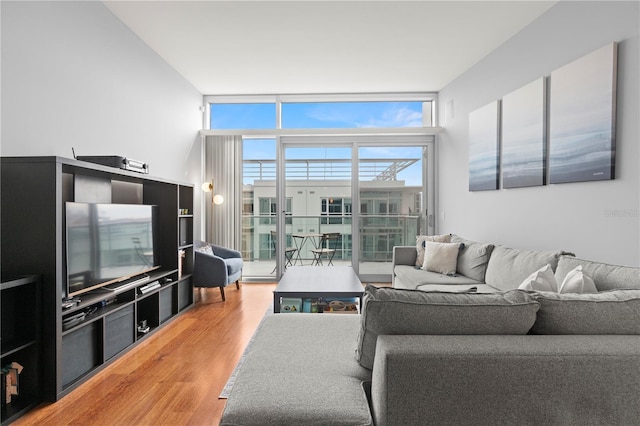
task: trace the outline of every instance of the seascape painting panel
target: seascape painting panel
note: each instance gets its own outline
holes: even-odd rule
[[[498,168],[499,164],[498,141],[498,112],[499,104],[497,100],[487,105],[469,113],[469,191],[494,190],[498,189]]]
[[[549,151],[550,183],[608,180],[614,178],[615,150],[615,100],[617,43],[612,43],[551,73],[550,106],[550,138]]]
[[[545,185],[545,126],[545,79],[541,78],[505,96],[502,101],[502,177],[503,188],[512,188]]]

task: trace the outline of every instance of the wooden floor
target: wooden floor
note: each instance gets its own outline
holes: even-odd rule
[[[218,425],[226,400],[217,399],[254,331],[272,301],[275,284],[252,284],[242,284],[239,291],[232,285],[226,288],[226,302],[222,302],[218,288],[194,291],[195,306],[168,324],[141,344],[56,403],[43,404],[18,420],[13,425]]]

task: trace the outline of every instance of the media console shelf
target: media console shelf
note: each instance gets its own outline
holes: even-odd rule
[[[193,185],[153,177],[138,173],[61,157],[2,157],[1,186],[2,266],[3,274],[22,275],[36,275],[40,278],[37,317],[36,327],[39,338],[27,338],[25,349],[5,353],[3,334],[2,361],[9,360],[12,354],[30,353],[40,374],[26,380],[37,390],[29,402],[58,400],[162,327],[166,323],[193,305]],[[80,302],[64,309],[62,302],[66,295],[65,205],[66,201],[108,204],[144,204],[157,206],[158,254],[159,268],[149,273],[149,278],[115,290],[97,289],[78,295]],[[3,333],[6,321],[15,321],[22,313],[17,310],[6,315],[2,309]],[[3,407],[2,422],[11,414]],[[6,289],[3,283],[3,309]],[[24,295],[19,305],[25,305]]]
[[[189,296],[190,287],[187,280],[173,281],[170,277],[176,275],[178,270],[150,273],[150,280],[130,286],[120,291],[96,290],[85,294],[78,305],[62,312],[63,319],[62,345],[64,362],[62,370],[63,378],[62,382],[63,390],[71,387],[77,382],[81,382],[104,364],[156,330],[165,322],[173,317],[191,304],[192,300]],[[65,319],[72,320],[65,326]],[[146,292],[145,287],[154,287]]]

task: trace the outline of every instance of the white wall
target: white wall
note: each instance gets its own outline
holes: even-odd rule
[[[445,106],[453,104],[453,119],[443,123],[446,130],[438,139],[438,233],[456,233],[471,240],[488,241],[524,249],[562,249],[575,252],[578,257],[632,266],[640,266],[640,203],[639,60],[639,2],[590,2],[560,2],[521,32],[509,40],[440,92],[440,118],[445,119]],[[619,42],[618,61],[616,180],[609,181],[559,184],[537,187],[475,192],[468,192],[468,116],[470,112],[540,77],[613,41]]]
[[[72,157],[72,146],[78,155],[121,155],[150,163],[151,175],[176,180],[196,183],[200,180],[199,145],[198,131],[202,126],[202,95],[123,24],[99,1],[60,2],[14,2],[2,1],[0,5],[2,16],[2,125],[0,150],[3,156],[31,156],[52,155]]]

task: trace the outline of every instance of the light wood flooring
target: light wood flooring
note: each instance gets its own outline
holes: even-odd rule
[[[226,400],[219,400],[218,396],[244,350],[255,329],[272,301],[274,284],[253,284],[242,284],[239,291],[233,285],[226,288],[226,302],[222,302],[218,288],[194,290],[195,306],[169,323],[145,341],[56,403],[44,403],[12,424],[20,425],[218,425]]]

